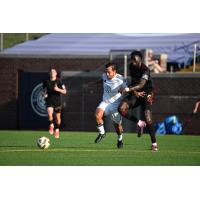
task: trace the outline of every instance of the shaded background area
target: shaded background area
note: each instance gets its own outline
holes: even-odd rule
[[[96,131],[96,128],[94,114],[95,110],[102,98],[102,85],[95,82],[101,77],[101,73],[85,72],[74,72],[64,71],[62,74],[62,80],[68,89],[68,94],[63,97],[63,104],[64,106],[62,116],[63,121],[62,126],[62,130],[75,131]],[[200,89],[198,85],[200,76],[195,77],[188,74],[184,77],[174,74],[167,74],[165,75],[153,75],[153,80],[155,91],[155,99],[153,107],[153,117],[155,122],[162,122],[167,116],[176,115],[183,125],[189,118],[195,102],[197,99],[196,92],[200,94]],[[16,105],[18,110],[17,123],[17,127],[20,129],[43,129],[45,130],[48,124],[46,117],[37,115],[31,106],[31,93],[34,87],[43,81],[47,77],[47,73],[41,73],[23,72],[20,76],[20,84],[19,101]],[[192,118],[192,123],[187,126],[184,131],[186,133],[190,133],[199,134],[199,123],[200,115],[198,114]],[[125,132],[136,132],[137,128],[134,123],[124,119],[123,124]],[[114,131],[111,120],[107,117],[105,121],[106,131]],[[134,114],[140,118],[140,109],[138,108],[134,110]]]
[[[200,40],[200,34],[188,34],[188,40],[184,39],[187,34],[174,35],[175,39],[163,40],[164,36],[150,39],[151,35],[146,35],[146,40],[144,35],[135,35],[135,40],[132,36],[116,34],[48,34],[36,40],[28,41],[15,46],[0,53],[0,92],[1,96],[0,101],[0,129],[46,129],[47,123],[47,119],[36,114],[31,107],[30,96],[33,88],[45,78],[50,67],[54,64],[62,74],[62,78],[68,90],[68,95],[63,97],[63,102],[65,106],[63,112],[63,129],[71,131],[96,131],[94,116],[95,109],[101,100],[102,87],[100,83],[93,86],[89,85],[101,77],[106,63],[110,61],[111,57],[111,53],[115,52],[112,56],[112,60],[120,66],[119,73],[124,74],[124,58],[122,52],[119,48],[126,48],[127,53],[134,49],[149,48],[157,48],[157,51],[167,53],[167,49],[173,50],[179,57],[169,57],[168,66],[172,60],[177,66],[184,64],[185,61],[189,62],[192,58],[192,45]],[[153,107],[154,121],[159,122],[163,121],[168,115],[176,115],[180,120],[183,125],[189,117],[200,93],[199,82],[200,75],[198,72],[194,73],[173,73],[152,74],[155,91],[155,103]],[[198,113],[184,131],[186,133],[199,134],[199,123],[200,115]],[[123,122],[125,132],[133,132],[137,131],[135,125],[125,120]],[[113,130],[112,123],[107,119],[106,127],[108,131]],[[139,117],[141,111],[137,109],[133,112]],[[130,62],[129,56],[126,62]],[[181,45],[178,48],[177,44]]]

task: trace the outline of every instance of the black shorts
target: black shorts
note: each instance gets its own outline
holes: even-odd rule
[[[54,108],[54,112],[57,113],[61,113],[62,109],[62,108],[61,104],[60,106],[55,106],[57,107],[50,105],[45,106],[48,108],[49,107],[53,107]]]
[[[146,109],[150,110],[152,109],[153,99],[153,95],[152,93],[150,94],[144,96],[146,97],[137,97],[131,94],[130,94],[121,101],[126,102],[128,103],[126,104],[128,104],[130,108],[135,108],[139,106],[141,106],[144,110],[148,110]],[[150,95],[151,95],[151,100],[149,100],[151,101],[147,100],[147,96]]]
[[[61,102],[57,100],[53,99],[46,99],[46,107],[48,108],[49,107],[53,107],[54,108],[54,112],[57,113],[61,113],[62,107]]]

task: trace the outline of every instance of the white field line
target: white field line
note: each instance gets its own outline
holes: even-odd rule
[[[115,149],[82,149],[64,148],[60,148],[58,149],[14,149],[0,150],[0,153],[7,153],[24,152],[116,152],[121,153],[125,152],[142,153],[149,153],[152,151],[148,150],[135,150],[125,149],[121,150]],[[200,154],[200,152],[196,151],[192,152],[183,151],[185,152],[177,151],[159,151],[159,149],[157,153],[166,153],[183,154]]]

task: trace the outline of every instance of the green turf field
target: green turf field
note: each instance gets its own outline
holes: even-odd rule
[[[101,143],[97,144],[94,143],[97,133],[87,132],[61,132],[60,139],[53,139],[55,138],[46,132],[38,131],[0,131],[0,166],[75,166],[151,166],[200,166],[200,136],[176,135],[158,135],[159,152],[150,152],[150,140],[149,135],[144,135],[140,138],[136,138],[136,134],[124,134],[124,149],[116,149],[116,135],[113,133],[108,133],[105,139]],[[37,138],[41,136],[46,136],[50,138],[51,142],[51,146],[46,150],[42,150],[37,147],[36,142]]]

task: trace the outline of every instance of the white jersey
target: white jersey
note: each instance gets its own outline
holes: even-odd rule
[[[127,86],[126,81],[122,75],[118,74],[114,75],[116,76],[111,79],[111,80],[106,77],[108,76],[104,73],[102,76],[103,82],[103,87],[104,91],[103,96],[103,101],[107,103],[113,103],[118,100],[118,102],[121,98],[121,93],[119,93],[119,89],[128,87]]]

